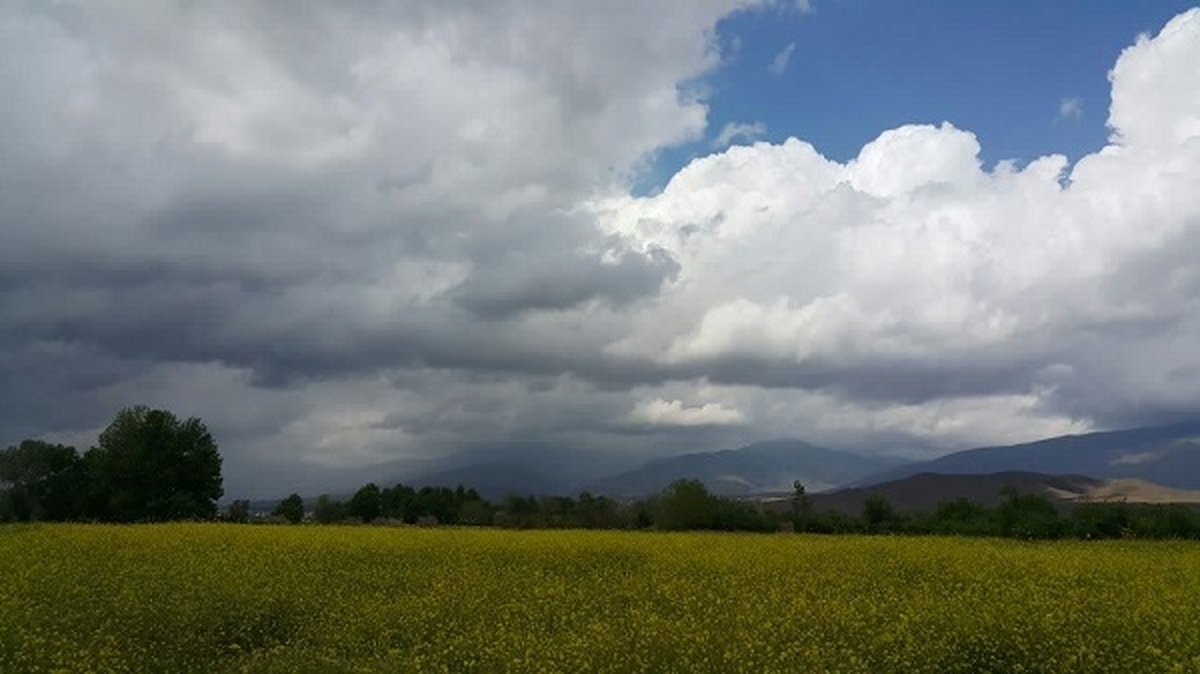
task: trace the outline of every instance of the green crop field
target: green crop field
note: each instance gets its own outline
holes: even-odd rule
[[[1200,672],[1200,544],[1167,542],[1035,543],[975,539],[635,533],[609,532],[173,524],[136,526],[60,525],[0,527],[0,672],[440,671],[983,672]]]

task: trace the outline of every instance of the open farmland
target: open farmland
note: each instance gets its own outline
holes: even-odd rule
[[[53,525],[0,528],[0,671],[314,671],[849,671],[1035,671],[1062,672],[1200,671],[1200,544],[1165,542],[1033,543],[977,539],[472,530],[365,527],[283,527],[195,524],[133,526]]]

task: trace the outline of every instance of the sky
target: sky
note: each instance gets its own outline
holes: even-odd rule
[[[623,463],[786,436],[862,452],[919,456],[1069,433],[1196,420],[1200,415],[1200,8],[1174,2],[868,2],[864,0],[641,2],[410,2],[371,3],[10,2],[0,5],[0,348],[0,446],[31,436],[87,448],[120,408],[140,403],[203,419],[222,449],[227,496],[271,496],[318,485],[326,473],[534,448],[548,460]]]

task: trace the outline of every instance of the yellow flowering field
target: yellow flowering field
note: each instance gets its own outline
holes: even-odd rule
[[[129,526],[56,525],[0,527],[0,672],[458,672],[481,671],[635,672],[1200,672],[1200,544],[1178,542],[1029,543],[978,539],[449,529],[170,524]]]

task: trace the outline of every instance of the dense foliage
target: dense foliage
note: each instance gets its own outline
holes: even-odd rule
[[[323,672],[553,671],[572,672],[706,671],[715,672],[1182,672],[1200,668],[1200,544],[1192,542],[1061,542],[1051,545],[992,539],[667,533],[353,527],[253,527],[213,524],[0,526],[0,671]]]
[[[0,451],[0,521],[60,520],[153,521],[213,518],[217,512],[216,502],[222,495],[221,460],[215,440],[198,418],[180,420],[168,411],[139,406],[121,410],[111,424],[100,434],[98,444],[81,457],[74,448],[33,440]],[[249,517],[244,504],[240,510]]]

